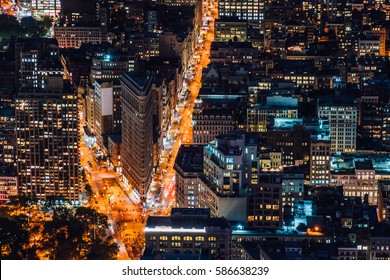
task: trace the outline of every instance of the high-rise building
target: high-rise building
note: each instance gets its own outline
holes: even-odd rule
[[[310,148],[310,184],[317,186],[325,186],[330,184],[330,140],[319,140],[317,141],[311,141]]]
[[[32,50],[25,52],[21,52],[21,56],[20,73],[20,82],[22,87],[28,87],[32,88],[33,87],[37,88],[38,86],[38,54],[38,50]]]
[[[45,89],[53,87],[57,87],[57,84],[62,82],[64,74],[63,67],[58,58],[58,44],[56,40],[52,38],[18,38],[15,43],[15,70],[16,74],[15,77],[18,88],[40,88]],[[54,75],[58,77],[58,79],[53,79]]]
[[[101,148],[108,145],[108,135],[112,133],[116,133],[120,131],[121,124],[120,113],[120,100],[121,88],[117,79],[115,82],[109,82],[102,80],[95,80],[94,87],[94,124],[97,143]]]
[[[329,124],[327,120],[323,119],[318,119],[318,126],[311,135],[310,146],[310,184],[316,186],[326,186],[330,184],[330,161],[331,145],[329,129]]]
[[[97,52],[94,56],[92,60],[90,79],[92,84],[94,83],[95,79],[99,79],[108,80],[118,79],[123,74],[131,70],[129,64],[129,58],[125,55],[117,53],[101,52]]]
[[[236,1],[232,0],[218,0],[218,14],[219,18],[225,16],[234,16],[241,20],[245,20],[258,26],[260,26],[264,20],[264,5],[265,1],[247,0],[240,0]]]
[[[390,104],[384,104],[381,109],[382,121],[382,141],[383,145],[387,150],[390,149]]]
[[[331,98],[326,97],[319,100],[318,109],[318,118],[327,118],[329,122],[329,127],[331,142],[331,152],[341,151],[344,152],[352,152],[356,150],[357,121],[358,117],[357,108],[352,99],[345,98],[337,95],[337,97]]]
[[[107,11],[104,7],[107,1],[93,0],[85,0],[81,1],[75,0],[61,0],[61,6],[61,11],[54,27],[54,36],[58,41],[59,46],[62,48],[79,48],[82,43],[86,43],[99,44],[108,40],[107,35],[106,22],[107,24]],[[59,2],[60,0],[55,0]]]
[[[15,164],[15,146],[16,142],[15,135],[15,114],[14,109],[10,108],[0,108],[0,173],[5,172],[3,173],[9,174],[14,173],[16,165]]]
[[[141,198],[145,198],[148,189],[152,179],[153,157],[153,104],[155,97],[155,93],[153,85],[153,76],[149,73],[142,74],[138,73],[125,73],[120,79],[122,90],[121,101],[122,99],[122,143],[121,156],[123,165],[122,169],[123,179],[125,184],[131,185],[133,189]]]
[[[61,12],[59,15],[59,19],[60,23],[63,23],[69,25],[76,24],[80,23],[85,25],[87,24],[89,25],[98,23],[99,17],[102,15],[98,12],[101,12],[101,8],[105,1],[97,0],[85,0],[81,1],[77,0],[56,0],[61,2]]]
[[[269,172],[264,173],[259,173],[258,182],[252,185],[248,194],[248,226],[252,228],[282,228],[282,195],[283,191],[282,180],[283,177],[281,173]]]
[[[86,120],[90,131],[95,134],[101,133],[102,128],[98,128],[96,122],[98,116],[95,115],[100,113],[95,110],[100,110],[96,107],[100,101],[95,99],[100,95],[97,91],[101,89],[96,89],[95,80],[99,80],[99,83],[107,82],[112,83],[113,103],[114,130],[117,132],[121,129],[120,113],[120,106],[118,103],[120,96],[120,92],[119,79],[121,75],[131,70],[129,68],[129,62],[127,57],[121,54],[104,52],[98,52],[93,56],[89,80],[90,82],[87,87],[86,106]],[[101,146],[102,142],[97,143]]]
[[[73,205],[78,205],[79,191],[78,116],[78,108],[77,95],[66,80],[63,86],[54,90],[37,90],[26,88],[19,92],[16,102],[16,124],[17,154],[16,158],[17,166],[17,174],[19,194],[44,200],[50,196],[62,197],[71,201]]]
[[[282,207],[288,206],[293,207],[295,202],[303,199],[304,195],[304,172],[302,168],[296,166],[286,167],[283,169],[282,180]]]
[[[210,186],[214,189],[217,194],[221,196],[242,196],[245,191],[246,187],[252,179],[252,163],[256,163],[257,159],[257,147],[256,136],[242,132],[230,132],[229,134],[219,135],[204,148],[204,174],[208,181]]]
[[[60,12],[61,8],[61,0],[31,0],[31,11],[32,15],[37,16],[49,16],[56,17],[59,12]]]
[[[177,207],[182,208],[199,208],[199,189],[197,185],[198,178],[203,172],[203,145],[182,145],[179,150],[178,154],[176,158],[174,168],[176,172],[175,178],[176,186],[175,195],[176,193],[176,203]]]

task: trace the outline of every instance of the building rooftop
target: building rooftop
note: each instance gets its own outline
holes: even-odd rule
[[[309,240],[290,241],[278,240],[267,240],[247,241],[240,244],[247,254],[251,256],[251,258],[259,260],[261,258],[265,258],[273,260],[291,260],[314,259],[331,259],[338,254],[336,248],[335,244],[319,243],[314,246],[310,246]]]
[[[181,171],[184,172],[190,172],[194,173],[203,172],[203,151],[204,147],[201,145],[181,145],[176,158],[175,163],[175,170],[179,172]]]
[[[62,78],[60,79],[64,82],[56,84],[59,87],[47,88],[44,89],[40,88],[34,88],[24,87],[20,89],[18,93],[18,97],[28,98],[43,97],[47,96],[48,97],[56,97],[61,98],[61,96],[71,94],[75,94],[75,89],[73,85],[71,84],[69,80],[62,80]]]
[[[243,142],[245,138],[245,134],[239,131],[233,131],[229,133],[216,136],[215,140],[210,143],[210,144],[205,147],[210,150],[211,150],[211,152],[216,154],[218,156],[219,152],[226,156],[230,155],[231,156],[241,155],[242,153],[242,149],[244,142]]]
[[[203,108],[202,112],[201,110],[201,115],[214,116],[233,116],[233,113],[231,109],[225,108]]]
[[[238,49],[247,48],[254,49],[251,42],[212,42],[211,45],[211,50],[215,50],[227,48],[234,48]]]
[[[145,252],[141,258],[141,260],[209,260],[212,258],[208,255],[204,256],[200,254],[170,254],[158,253],[152,252],[154,251],[149,249],[151,248],[147,248],[146,247]]]
[[[305,130],[310,132],[312,141],[330,141],[329,124],[328,120],[319,118],[273,118],[272,123],[269,128],[272,130],[293,130],[295,125],[302,125]]]
[[[355,161],[355,169],[360,170],[373,170],[373,166],[372,161],[368,160],[365,160],[361,161]]]
[[[344,153],[337,152],[332,154],[331,155],[331,173],[335,175],[340,174],[354,174],[356,168],[362,170],[375,170],[375,174],[390,174],[390,153],[384,152],[366,152]]]
[[[247,22],[248,21],[243,20],[240,20],[239,17],[235,16],[221,16],[214,22],[218,23],[221,22],[244,23],[246,26]]]
[[[354,106],[355,104],[355,98],[348,96],[345,95],[340,92],[337,96],[325,96],[318,99],[318,105],[321,106]]]
[[[148,87],[151,86],[152,76],[150,72],[143,73],[127,72],[122,75],[121,79],[132,86],[138,91],[137,94],[146,95],[148,92]]]
[[[171,216],[167,217],[161,216],[149,216],[147,220],[145,228],[145,232],[158,230],[162,232],[176,231],[191,232],[206,232],[205,228],[212,227],[218,227],[222,229],[231,229],[229,222],[224,218],[210,218],[210,209],[202,208],[173,208],[171,212]]]

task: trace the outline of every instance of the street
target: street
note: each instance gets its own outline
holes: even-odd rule
[[[189,90],[187,98],[180,101],[175,110],[177,114],[172,117],[171,124],[168,134],[171,138],[169,144],[163,149],[159,164],[148,193],[144,208],[130,190],[126,189],[124,185],[120,180],[120,174],[103,167],[104,163],[97,160],[95,147],[89,148],[83,140],[80,145],[81,164],[86,174],[87,183],[91,185],[93,196],[90,200],[90,205],[98,211],[107,215],[111,234],[119,245],[120,251],[117,259],[140,259],[144,244],[143,229],[148,215],[169,215],[171,208],[175,206],[175,179],[174,162],[181,144],[187,144],[192,143],[192,116],[194,104],[201,87],[202,70],[209,64],[210,49],[211,43],[214,39],[214,21],[217,14],[216,3],[212,4],[208,3],[205,7],[208,17],[204,19],[202,30],[200,35],[202,39],[198,42],[190,63],[190,68],[182,73],[191,72],[191,79],[187,81],[188,88],[183,87],[178,96],[185,96]],[[85,122],[81,115],[80,128],[81,134],[84,134],[83,127]]]

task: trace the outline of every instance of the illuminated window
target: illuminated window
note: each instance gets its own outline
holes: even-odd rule
[[[208,241],[216,241],[216,237],[212,236],[211,235],[208,239]]]
[[[184,236],[183,240],[184,238],[184,241],[191,241],[194,239],[190,236]]]
[[[204,237],[200,236],[198,236],[194,239],[197,241],[204,241]]]
[[[160,236],[160,240],[168,240],[168,237],[166,236]]]
[[[175,241],[180,241],[181,239],[181,237],[179,236],[172,236],[172,240]]]

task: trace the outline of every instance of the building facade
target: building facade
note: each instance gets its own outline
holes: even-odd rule
[[[248,227],[253,228],[282,228],[282,195],[283,191],[282,180],[282,174],[269,172],[270,173],[260,173],[258,177],[258,182],[251,185],[248,195]]]
[[[119,132],[121,127],[121,115],[120,99],[121,89],[120,85],[115,82],[106,82],[103,80],[95,80],[94,87],[94,131],[96,136],[97,144],[102,148],[107,146],[108,136],[110,134]]]
[[[47,92],[42,90],[38,92],[28,91],[20,92],[16,100],[16,109],[17,167],[17,174],[19,194],[44,200],[50,196],[62,197],[71,201],[73,205],[78,205],[79,195],[79,174],[78,109],[77,95],[69,88],[64,88]]]
[[[199,209],[173,208],[170,217],[149,216],[144,230],[145,234],[146,246],[145,252],[153,256],[159,254],[192,255],[205,256],[212,259],[230,259],[231,251],[231,239],[232,231],[230,225],[226,219],[222,218],[211,218],[209,209],[198,208]]]
[[[193,144],[207,144],[213,140],[217,136],[221,134],[226,134],[236,128],[236,122],[234,119],[233,113],[231,110],[224,108],[202,108],[202,101],[198,99],[195,102],[194,106],[193,119]]]
[[[226,17],[221,19],[216,20],[215,25],[215,41],[220,42],[234,41],[243,42],[247,40],[247,22],[245,21],[241,21],[236,18],[228,17],[227,19]]]
[[[264,20],[264,9],[265,1],[247,0],[240,0],[236,1],[230,0],[218,0],[218,17],[229,16],[233,16],[237,17],[241,20],[244,20],[253,23],[259,27]]]
[[[180,208],[200,208],[199,193],[199,189],[197,184],[198,178],[203,172],[203,146],[199,145],[182,145],[179,150],[178,154],[176,158],[174,168],[176,172],[175,178],[176,186],[175,192],[176,196],[176,206]]]
[[[356,146],[357,126],[358,117],[357,106],[352,103],[354,102],[345,101],[341,98],[336,98],[332,100],[325,99],[319,103],[318,110],[318,117],[328,119],[329,123],[330,136],[331,142],[331,152],[341,151],[342,152],[352,152],[356,150]]]
[[[86,43],[99,44],[106,41],[106,34],[105,29],[99,26],[54,26],[54,37],[58,40],[58,44],[60,48],[80,48],[82,43]]]
[[[47,16],[56,17],[61,10],[61,0],[31,0],[31,12],[33,16]]]
[[[153,106],[155,95],[153,87],[153,78],[151,74],[147,74],[125,73],[120,79],[122,90],[121,101],[122,99],[122,147],[121,151],[122,167],[122,171],[124,183],[130,185],[141,198],[145,198],[148,189],[152,179],[153,157]]]
[[[15,157],[16,152],[15,150],[16,140],[15,133],[16,129],[15,114],[14,109],[10,108],[1,108],[0,111],[0,174],[4,172],[5,173],[9,174],[15,171],[16,164]]]
[[[317,186],[325,186],[330,184],[330,141],[322,141],[318,140],[316,141],[311,141],[310,146],[310,184]]]

